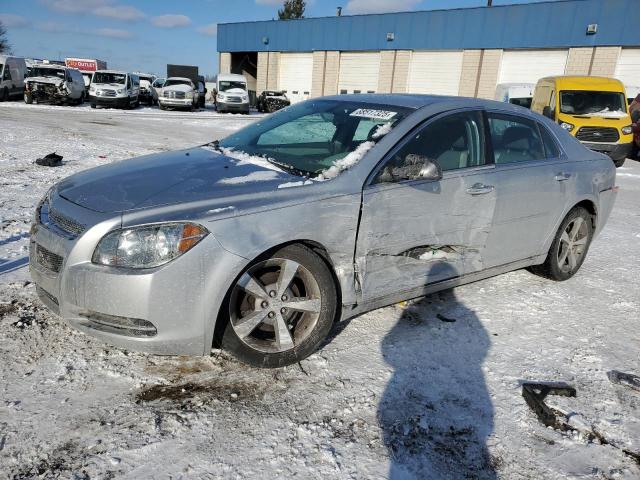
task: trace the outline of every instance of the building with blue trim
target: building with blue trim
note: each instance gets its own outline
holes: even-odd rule
[[[560,74],[601,75],[619,78],[631,89],[640,85],[640,31],[637,24],[640,0],[567,0],[516,5],[363,15],[326,17],[284,21],[268,21],[220,24],[217,33],[221,73],[244,73],[258,94],[264,90],[285,90],[293,101],[337,93],[372,92],[402,92],[448,94],[494,98],[497,85],[508,83],[534,83],[541,77]]]

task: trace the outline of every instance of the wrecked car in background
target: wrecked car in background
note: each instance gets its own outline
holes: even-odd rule
[[[83,171],[53,186],[37,207],[30,243],[30,270],[42,302],[77,329],[124,348],[163,354],[209,354],[213,345],[221,346],[243,361],[263,368],[293,364],[314,352],[326,338],[335,322],[380,307],[524,267],[555,280],[566,280],[579,271],[593,238],[604,228],[616,197],[615,167],[608,157],[584,147],[554,122],[520,107],[488,100],[418,95],[342,95],[301,102],[250,125],[219,142],[186,150],[147,156]]]
[[[67,103],[71,103],[80,104],[84,102],[85,96],[85,86],[83,77],[80,71],[62,66],[47,64],[38,64],[33,67],[25,81],[24,101],[28,104],[43,102],[48,102],[60,104]]]
[[[263,91],[258,97],[256,103],[256,107],[259,112],[265,112],[272,113],[285,107],[291,104],[284,91]]]

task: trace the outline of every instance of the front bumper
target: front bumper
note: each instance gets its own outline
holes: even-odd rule
[[[129,106],[130,102],[128,97],[106,97],[90,95],[89,98],[90,102],[99,106],[106,106],[120,108],[125,108]]]
[[[92,264],[90,259],[97,243],[109,231],[120,226],[120,217],[92,212],[69,202],[54,194],[52,201],[53,208],[65,216],[87,225],[85,232],[77,238],[66,238],[52,228],[39,224],[34,225],[30,247],[30,272],[42,302],[72,326],[107,343],[128,349],[158,354],[201,355],[210,353],[217,314],[225,296],[227,287],[244,266],[246,260],[223,249],[213,235],[209,235],[186,254],[163,266],[144,270],[128,270]],[[60,259],[58,268],[44,262],[39,252],[44,251]]]
[[[218,111],[230,111],[243,112],[247,113],[250,109],[249,103],[228,103],[217,101],[216,105]]]
[[[173,98],[159,97],[158,101],[162,106],[172,107],[189,108],[195,104],[192,98],[188,98],[182,99]]]
[[[632,149],[632,142],[626,143],[619,143],[615,144],[609,143],[604,143],[582,142],[586,147],[590,149],[607,155],[615,161],[624,159],[630,156]]]

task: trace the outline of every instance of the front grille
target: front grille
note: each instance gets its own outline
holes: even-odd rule
[[[63,261],[63,257],[52,252],[45,248],[40,245],[35,246],[36,259],[37,263],[42,266],[46,269],[55,273],[58,273],[61,269]]]
[[[101,91],[101,95],[105,97],[116,97],[116,92],[115,90],[107,89]]]
[[[242,101],[241,97],[237,97],[232,96],[228,97],[227,98],[227,102],[230,103],[241,103]]]
[[[49,202],[45,201],[39,208],[38,216],[40,223],[48,229],[67,237],[74,238],[78,236],[84,232],[86,228],[84,225],[51,208]]]
[[[73,235],[78,236],[85,231],[85,226],[70,218],[62,214],[56,210],[50,207],[49,214],[49,220],[59,228],[64,231]]]
[[[181,91],[167,91],[165,92],[164,93],[164,97],[167,98],[171,98],[182,99],[186,98],[186,93]]]
[[[617,129],[609,127],[581,127],[576,134],[576,138],[581,141],[590,142],[603,142],[608,143],[617,142],[619,139],[619,134]]]

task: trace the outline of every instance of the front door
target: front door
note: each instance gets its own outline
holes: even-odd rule
[[[360,276],[363,300],[367,301],[396,293],[417,289],[431,283],[462,275],[482,268],[486,242],[491,229],[496,200],[496,190],[492,180],[493,166],[487,153],[484,118],[481,111],[465,110],[437,117],[415,131],[389,155],[364,189],[361,221],[356,249],[356,260]],[[420,156],[437,162],[443,170],[443,177],[439,181],[411,180],[403,176],[406,166]]]

